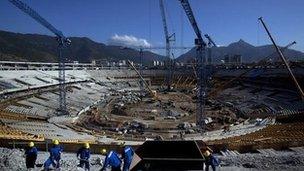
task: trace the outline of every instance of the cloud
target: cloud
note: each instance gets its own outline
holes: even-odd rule
[[[108,41],[108,44],[111,45],[121,46],[132,47],[151,47],[152,45],[145,39],[138,38],[132,35],[119,35],[115,34],[115,35],[111,37]]]

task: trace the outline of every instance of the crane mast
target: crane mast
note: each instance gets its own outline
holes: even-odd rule
[[[159,3],[160,9],[163,25],[165,37],[166,47],[166,56],[168,60],[168,64],[167,81],[167,89],[170,90],[171,88],[171,82],[173,70],[173,62],[174,62],[170,55],[171,47],[170,43],[171,41],[175,41],[175,34],[169,35],[167,23],[165,12],[164,4],[163,0],[159,0]]]
[[[206,76],[205,65],[204,61],[206,61],[203,55],[203,51],[205,50],[206,46],[206,44],[202,37],[201,32],[198,26],[193,13],[190,5],[188,1],[189,0],[179,0],[186,14],[188,19],[191,24],[194,31],[196,35],[195,43],[197,52],[197,58],[196,56],[198,63],[197,72],[198,76],[197,81],[197,106],[196,121],[199,126],[204,129],[205,123],[202,121],[205,119],[204,112],[205,114],[204,109],[206,94]]]
[[[58,112],[59,115],[63,115],[68,114],[68,111],[66,105],[66,101],[65,80],[65,62],[64,58],[62,54],[63,48],[67,45],[71,43],[71,41],[63,35],[63,33],[55,28],[55,27],[48,22],[42,17],[34,10],[26,4],[23,2],[19,0],[9,0],[9,2],[10,2],[26,14],[42,25],[57,36],[58,46],[59,76],[59,104]]]

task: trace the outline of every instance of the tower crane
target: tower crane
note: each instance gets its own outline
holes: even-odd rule
[[[42,25],[57,36],[58,46],[58,51],[59,71],[59,89],[60,93],[59,98],[59,103],[58,114],[63,115],[68,114],[68,111],[66,105],[66,101],[65,80],[65,63],[64,58],[62,54],[63,48],[71,43],[70,39],[64,36],[62,32],[58,30],[46,20],[42,17],[34,10],[26,4],[23,2],[19,0],[9,0],[10,4],[11,3],[22,11],[29,16]]]
[[[171,84],[173,69],[173,65],[174,59],[171,59],[170,53],[171,49],[170,41],[171,42],[175,41],[175,33],[174,33],[170,35],[169,34],[168,30],[166,17],[165,12],[164,4],[163,0],[159,0],[160,10],[163,24],[165,37],[166,47],[166,56],[169,61],[168,62],[167,82],[167,89],[170,90],[171,88]]]
[[[206,37],[208,41],[207,46],[208,44],[207,48],[208,46],[207,51],[208,49],[207,54],[208,58],[207,59],[207,63],[210,64],[211,64],[212,60],[211,62],[212,58],[211,60],[212,53],[211,48],[213,47],[217,47],[217,46],[211,37],[207,34],[203,35]]]
[[[202,37],[201,32],[198,26],[194,16],[193,12],[189,3],[188,0],[179,0],[188,18],[189,22],[190,22],[195,33],[197,38],[196,37],[195,42],[197,53],[197,57],[198,65],[197,70],[198,68],[197,75],[198,73],[197,84],[197,90],[198,88],[197,95],[197,111],[196,122],[202,129],[204,125],[203,120],[205,116],[204,115],[204,109],[206,93],[206,79],[205,64],[203,58],[203,52],[206,48],[206,44]]]

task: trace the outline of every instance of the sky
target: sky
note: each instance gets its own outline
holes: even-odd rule
[[[163,27],[160,12],[158,0],[23,0],[50,23],[67,36],[87,37],[95,41],[108,44],[124,44],[127,46],[136,46],[140,45],[149,46],[160,47],[164,46],[165,42]],[[276,41],[279,45],[284,46],[293,41],[298,43],[291,48],[304,51],[304,14],[303,10],[304,4],[304,0],[189,0],[198,24],[203,34],[208,33],[218,45],[225,46],[242,39],[249,43],[257,46],[271,43],[258,19],[262,16]],[[24,33],[32,33],[52,35],[52,33],[15,7],[7,0],[0,0],[0,30]],[[176,34],[176,40],[173,46],[193,46],[195,35],[189,22],[178,0],[164,0],[169,32]],[[174,50],[174,53],[182,53],[182,50]]]

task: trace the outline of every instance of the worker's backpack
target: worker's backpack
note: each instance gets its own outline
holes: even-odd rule
[[[213,155],[211,155],[211,161],[212,165],[217,166],[221,165],[220,164],[220,160],[216,157]]]

